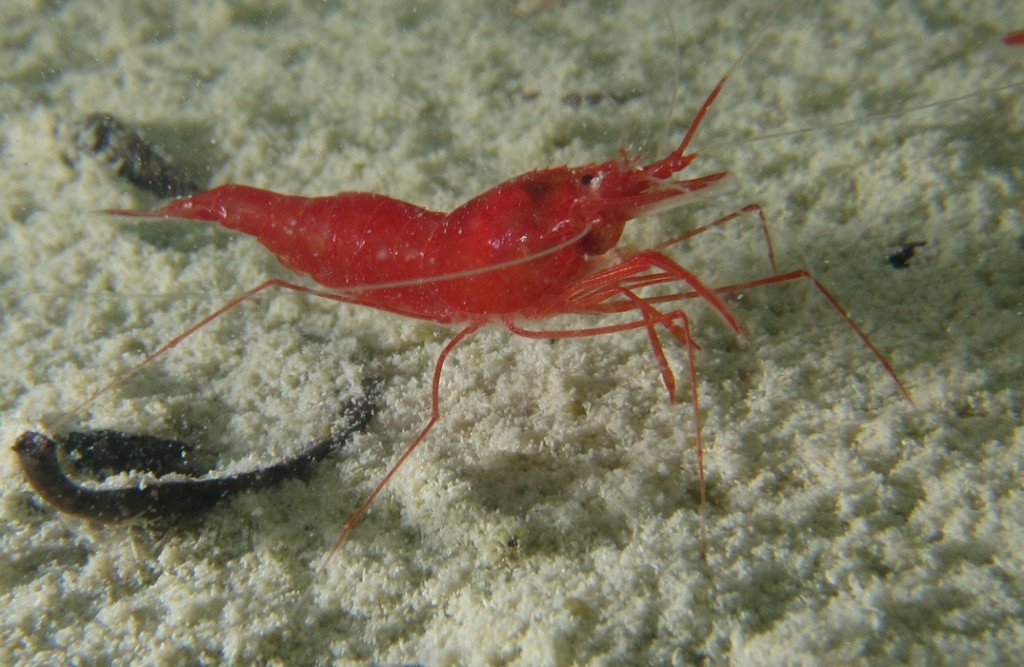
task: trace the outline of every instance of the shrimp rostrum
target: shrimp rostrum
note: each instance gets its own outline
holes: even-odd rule
[[[311,198],[284,195],[239,185],[224,185],[152,210],[114,210],[119,215],[211,221],[255,237],[289,269],[307,275],[326,289],[319,290],[277,279],[262,283],[228,303],[163,346],[137,368],[147,364],[220,315],[265,289],[279,287],[412,317],[461,327],[439,354],[433,372],[431,417],[366,499],[349,518],[332,552],[337,549],[399,468],[425,438],[440,416],[439,382],[445,361],[459,343],[488,323],[500,323],[514,334],[531,338],[573,338],[644,329],[670,400],[676,398],[676,381],[660,340],[666,334],[686,350],[702,505],[705,497],[703,449],[694,366],[695,343],[680,302],[696,298],[705,301],[738,336],[745,333],[721,294],[803,278],[809,280],[868,347],[909,400],[909,396],[890,365],[823,286],[806,271],[794,271],[740,284],[712,288],[662,252],[664,248],[751,211],[760,216],[774,270],[774,259],[761,208],[755,204],[651,248],[639,251],[617,245],[628,221],[670,209],[714,194],[728,174],[723,172],[687,179],[678,177],[699,155],[688,151],[691,140],[726,81],[724,76],[704,101],[679,145],[663,158],[644,165],[625,157],[578,167],[561,167],[532,171],[503,182],[448,213],[432,211],[378,194],[358,192]],[[560,330],[534,330],[528,323],[557,315],[628,313],[627,319],[601,326]],[[669,284],[672,294],[646,295],[645,287]]]

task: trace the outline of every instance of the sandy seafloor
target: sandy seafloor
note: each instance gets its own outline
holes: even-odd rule
[[[1019,664],[1024,662],[1024,427],[1024,214],[1021,191],[1024,118],[1021,88],[896,116],[834,125],[1024,80],[1024,55],[1000,46],[999,34],[1024,25],[1024,6],[1013,2],[783,3],[774,16],[762,2],[564,2],[521,17],[509,3],[198,2],[189,10],[158,2],[9,0],[0,9],[0,261],[3,319],[0,335],[0,664],[408,664],[439,665],[700,664]],[[707,563],[702,563],[692,416],[686,401],[670,406],[643,333],[544,343],[486,330],[458,349],[442,381],[443,419],[332,561],[317,569],[346,518],[428,416],[430,372],[448,333],[444,327],[289,294],[272,294],[226,318],[70,420],[74,428],[110,428],[182,438],[216,454],[228,471],[266,463],[325,433],[365,377],[385,380],[380,418],[304,482],[240,498],[185,522],[103,526],[61,515],[36,499],[9,448],[18,432],[54,424],[88,393],[237,292],[285,272],[258,244],[200,224],[115,222],[98,210],[156,203],[87,156],[74,156],[68,130],[92,111],[115,112],[212,185],[232,181],[306,196],[365,189],[444,210],[530,168],[606,160],[620,151],[665,153],[704,97],[762,26],[765,33],[733,75],[695,142],[716,149],[688,173],[728,169],[737,175],[734,193],[629,226],[627,242],[644,248],[754,200],[768,212],[783,271],[803,266],[819,276],[886,354],[914,395],[912,407],[853,334],[806,283],[761,289],[730,302],[750,333],[743,344],[703,305],[691,303],[708,452]],[[764,246],[755,224],[745,220],[671,250],[674,257],[714,286],[768,275]],[[927,242],[903,271],[885,262],[898,243]],[[775,131],[822,127],[805,135],[749,141]],[[685,356],[669,345],[685,398]]]

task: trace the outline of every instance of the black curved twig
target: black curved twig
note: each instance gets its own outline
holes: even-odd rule
[[[91,478],[99,479],[120,472],[140,471],[159,476],[175,473],[182,475],[199,477],[205,474],[205,470],[199,468],[194,459],[194,447],[180,441],[143,434],[134,434],[113,430],[102,429],[91,431],[76,431],[55,435],[54,439],[75,473],[87,474]]]
[[[139,132],[123,121],[107,113],[95,113],[88,116],[75,137],[80,148],[113,166],[117,174],[139,188],[151,192],[160,197],[176,197],[199,192],[202,188],[182,169],[161,153],[159,149],[145,140]]]
[[[346,419],[346,425],[326,439],[310,446],[298,455],[262,468],[227,477],[160,479],[133,486],[106,489],[81,486],[67,477],[59,465],[57,441],[41,433],[28,431],[18,437],[13,448],[32,487],[46,502],[63,512],[105,522],[114,522],[134,518],[154,518],[192,513],[203,510],[226,498],[248,491],[265,489],[288,479],[308,477],[313,465],[347,442],[352,435],[365,429],[377,412],[379,389],[373,384],[362,397],[350,401],[343,412]],[[78,432],[75,436],[80,442],[89,440],[89,432]],[[110,438],[110,431],[96,431],[97,437]],[[129,438],[144,439],[148,436],[121,434]]]

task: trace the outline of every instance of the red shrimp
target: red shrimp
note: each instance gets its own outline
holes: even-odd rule
[[[267,288],[280,287],[460,327],[438,356],[433,373],[430,418],[347,522],[328,556],[335,553],[383,489],[440,418],[439,384],[444,363],[456,346],[487,323],[501,323],[514,334],[531,338],[573,338],[645,329],[670,400],[676,399],[675,377],[658,336],[662,329],[686,349],[702,509],[706,498],[700,412],[696,384],[693,341],[687,316],[681,309],[659,310],[659,305],[692,298],[704,299],[737,335],[745,335],[741,326],[720,295],[800,279],[808,279],[876,357],[906,399],[911,397],[891,366],[823,285],[804,269],[739,284],[711,288],[660,250],[749,212],[760,216],[773,269],[774,257],[763,213],[756,203],[645,251],[617,246],[627,221],[670,209],[714,194],[728,174],[721,172],[689,179],[674,178],[699,156],[687,150],[700,124],[725,84],[727,73],[707,96],[677,147],[664,157],[645,165],[625,156],[602,163],[531,171],[500,184],[446,214],[372,193],[349,193],[313,198],[285,195],[239,185],[224,185],[198,195],[177,199],[156,210],[112,210],[119,215],[211,221],[255,237],[293,271],[307,275],[328,290],[320,291],[277,279],[266,281],[226,304],[169,342],[129,373],[135,372],[226,311]],[[635,312],[630,321],[578,329],[533,331],[518,324],[568,313],[595,314]],[[637,290],[657,284],[677,284],[681,289],[672,295],[646,296]]]
[[[1006,45],[1015,47],[1024,46],[1024,30],[1018,30],[1006,34],[1002,39],[1002,42]]]

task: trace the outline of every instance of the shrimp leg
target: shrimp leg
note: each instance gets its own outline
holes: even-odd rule
[[[216,310],[190,326],[133,367],[118,375],[95,391],[66,414],[57,425],[58,429],[73,416],[92,403],[99,397],[111,389],[120,385],[204,327],[243,303],[254,298],[262,292],[271,288],[281,288],[304,294],[325,298],[346,303],[353,303],[353,300],[343,295],[311,288],[279,279],[272,279],[264,282],[232,299]]]
[[[463,329],[448,342],[439,355],[434,369],[431,391],[431,415],[427,423],[399,457],[370,494],[358,507],[347,520],[341,533],[323,561],[324,566],[340,548],[360,519],[402,465],[420,444],[436,423],[440,417],[440,392],[439,385],[444,364],[455,347],[487,323],[485,319],[472,323]]]
[[[773,274],[778,274],[774,248],[767,220],[763,210],[759,204],[751,203],[740,209],[708,223],[657,244],[654,249],[660,251],[719,226],[738,219],[747,214],[756,214],[760,220],[760,224],[765,241],[769,263]]]
[[[739,292],[758,287],[774,285],[803,279],[808,280],[833,309],[853,331],[886,371],[895,383],[900,393],[910,404],[914,405],[913,398],[886,357],[880,352],[867,335],[856,323],[827,288],[806,269],[797,269],[787,273],[750,281],[717,287],[713,290],[720,294],[725,294]]]
[[[663,314],[648,303],[649,299],[639,296],[626,288],[618,288],[618,292],[627,298],[634,308],[643,314],[642,319],[610,326],[563,330],[530,330],[522,328],[510,320],[506,320],[505,325],[514,335],[534,339],[557,339],[587,337],[643,328],[647,330],[649,341],[667,390],[670,403],[675,403],[676,381],[654,326],[660,324],[666,328],[687,352],[687,367],[690,390],[690,399],[694,422],[695,444],[698,472],[700,506],[702,515],[706,510],[706,478],[702,432],[702,425],[697,384],[695,352],[698,348],[692,337],[688,316],[680,309]],[[701,558],[706,562],[707,546],[706,526],[702,520],[701,527]]]

